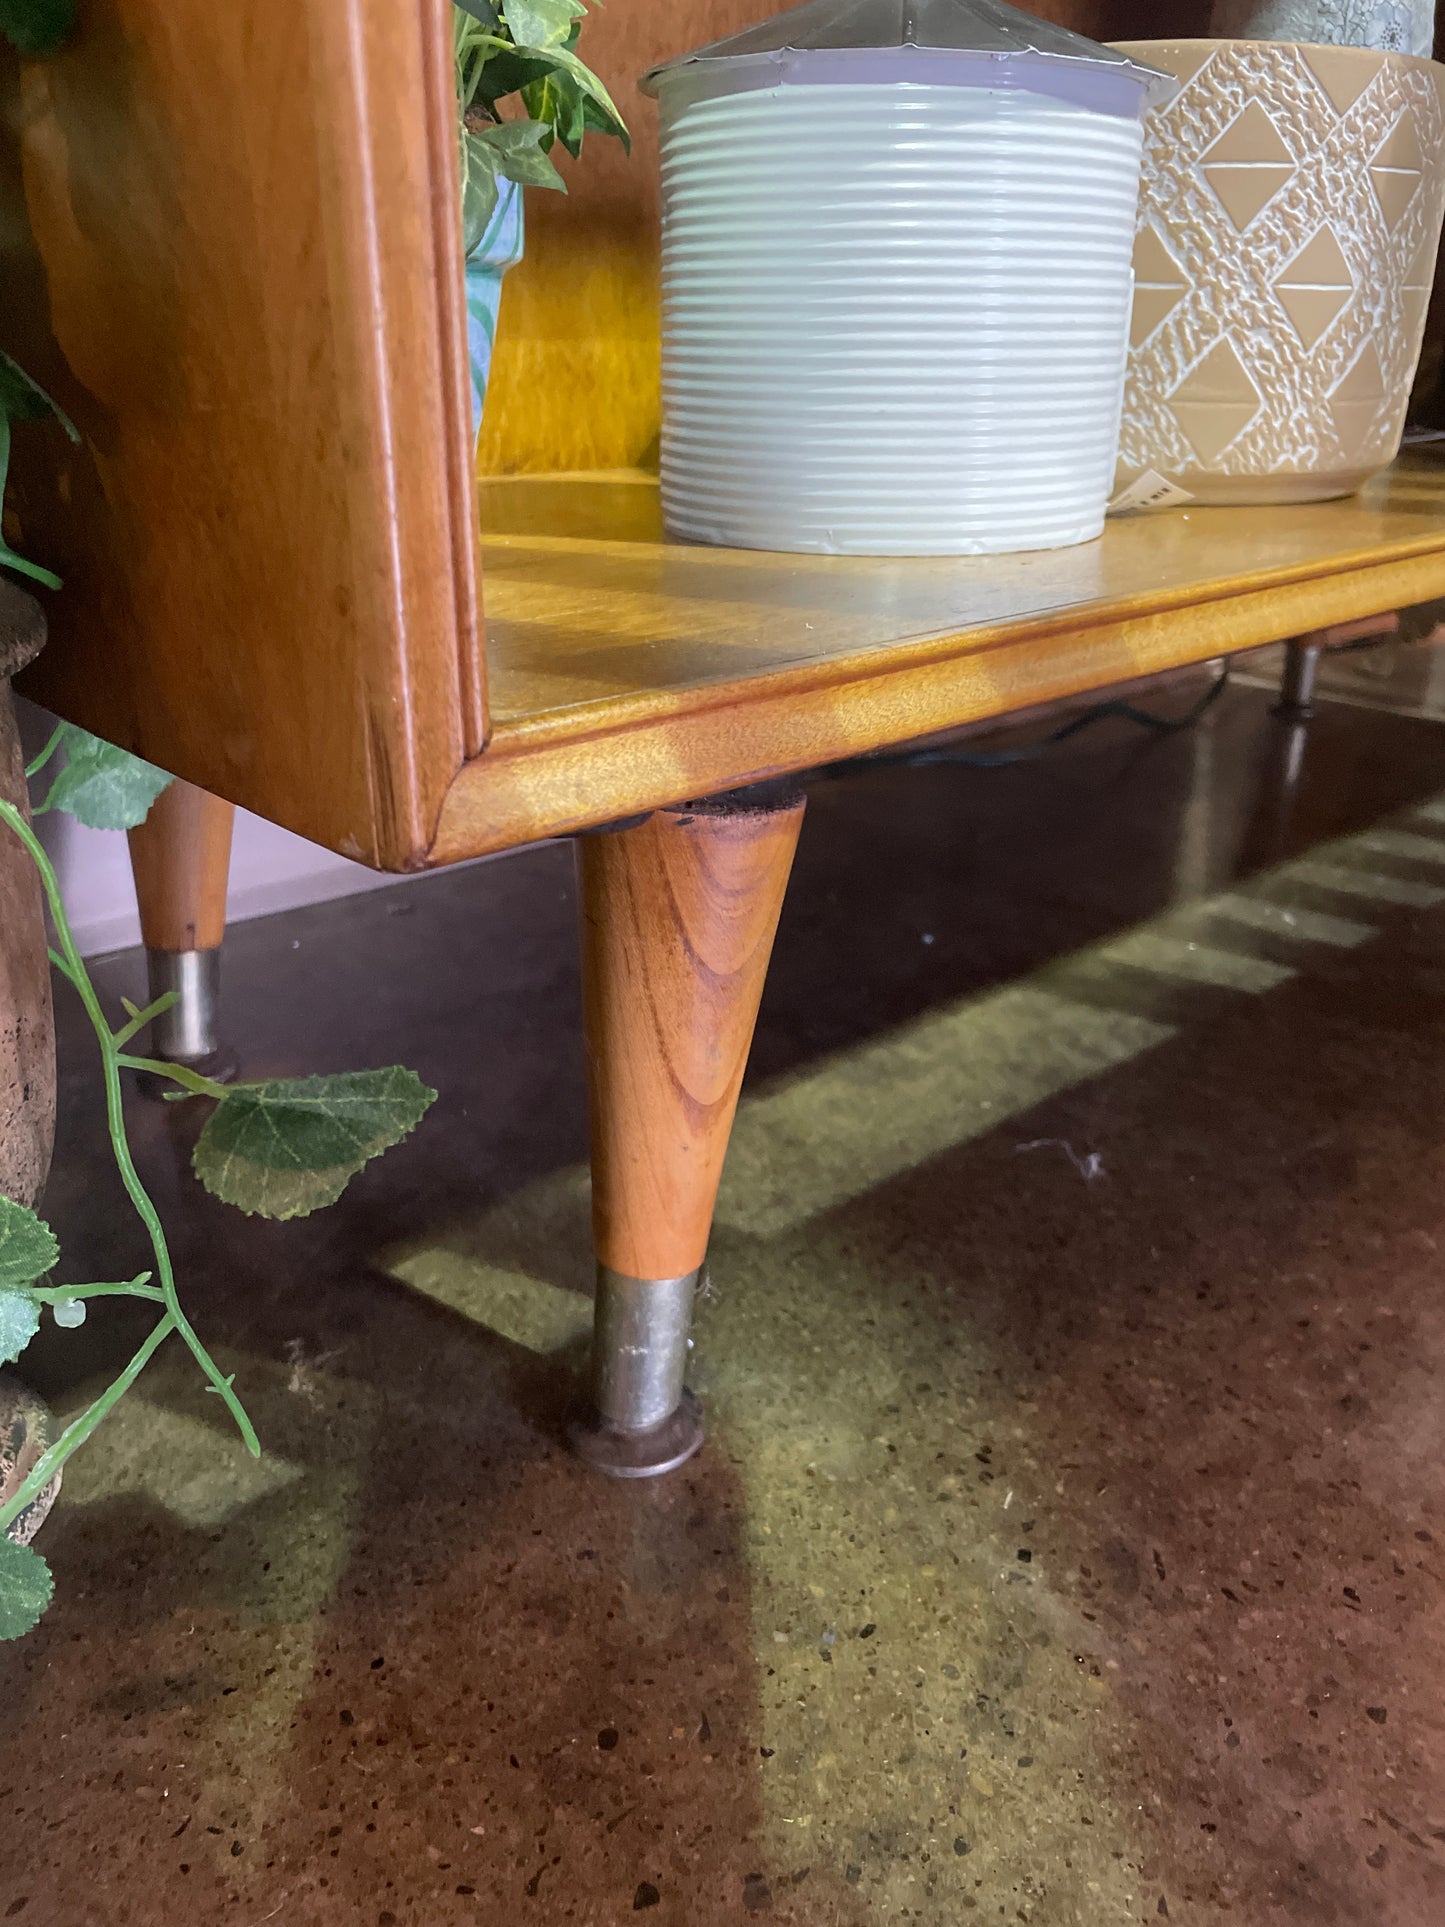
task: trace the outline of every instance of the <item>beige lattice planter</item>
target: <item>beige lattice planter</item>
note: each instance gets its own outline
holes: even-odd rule
[[[1260,503],[1327,499],[1352,492],[1396,456],[1423,334],[1445,201],[1445,68],[1430,61],[1348,47],[1195,40],[1127,43],[1126,52],[1179,77],[1182,91],[1148,123],[1136,266],[1136,294],[1121,443],[1122,479],[1153,469],[1202,501]]]

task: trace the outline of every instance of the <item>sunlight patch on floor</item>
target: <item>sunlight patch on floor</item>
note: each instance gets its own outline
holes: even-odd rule
[[[739,1109],[718,1208],[718,1223],[755,1236],[774,1236],[1000,1125],[1059,1092],[1132,1058],[1174,1034],[1169,1027],[1143,1015],[1094,1009],[1028,983],[1009,985],[927,1016],[749,1097]]]
[[[272,1449],[253,1459],[236,1433],[150,1401],[143,1393],[134,1391],[107,1423],[102,1450],[79,1453],[64,1475],[67,1506],[89,1506],[131,1495],[151,1500],[191,1530],[215,1530],[239,1513],[291,1485],[302,1476],[302,1469]]]
[[[1256,932],[1339,948],[1353,948],[1380,934],[1377,926],[1260,896],[1232,893],[1213,898],[1200,910],[1199,926],[1204,930],[1225,919],[1228,924],[1241,924]]]
[[[1396,828],[1383,828],[1369,831],[1332,847],[1336,850],[1351,848],[1370,855],[1380,855],[1438,867],[1445,867],[1445,841],[1432,837]]]
[[[1271,990],[1297,974],[1288,968],[1242,952],[1227,950],[1155,927],[1145,927],[1107,945],[1108,961],[1140,969],[1188,984],[1258,995]]]
[[[1350,866],[1347,861],[1333,862],[1321,857],[1298,860],[1289,866],[1289,875],[1294,881],[1307,887],[1395,907],[1430,909],[1445,903],[1445,890],[1411,879],[1406,879],[1367,868]]]
[[[389,1263],[390,1273],[426,1296],[517,1345],[544,1356],[564,1349],[591,1332],[592,1300],[533,1276],[482,1262],[456,1251],[429,1247]]]

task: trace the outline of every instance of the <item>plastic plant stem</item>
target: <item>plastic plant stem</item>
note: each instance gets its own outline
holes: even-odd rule
[[[260,1457],[260,1444],[250,1420],[233,1389],[230,1378],[220,1372],[185,1315],[178,1298],[171,1257],[161,1222],[135,1168],[126,1133],[120,1077],[122,1058],[76,946],[66,915],[56,873],[28,822],[14,805],[0,798],[0,819],[19,837],[39,870],[60,944],[63,971],[78,992],[100,1045],[105,1082],[108,1124],[117,1166],[126,1190],[149,1235],[168,1316],[230,1412],[251,1454]],[[175,1066],[134,1059],[181,1083]],[[210,1086],[204,1094],[224,1096],[224,1089],[200,1078],[197,1083]]]
[[[79,1446],[83,1444],[133,1383],[155,1352],[176,1327],[174,1315],[168,1310],[160,1319],[140,1348],[116,1380],[61,1435],[42,1455],[35,1466],[0,1512],[0,1534],[4,1533]]]
[[[146,1273],[131,1281],[114,1283],[98,1283],[74,1286],[42,1287],[26,1286],[24,1295],[39,1303],[55,1304],[69,1300],[111,1296],[126,1296],[142,1298],[164,1303],[164,1294],[161,1288],[148,1282],[151,1274]]]
[[[187,1067],[167,1061],[121,1054],[116,1061],[120,1068],[164,1077],[182,1087],[188,1094],[208,1097],[219,1101],[227,1096],[229,1091],[237,1087],[223,1085]],[[167,1006],[175,1000],[175,992],[170,992],[161,1002]]]
[[[116,1047],[120,1049],[135,1035],[156,1017],[173,1006],[178,1000],[178,992],[168,991],[149,1005],[140,1010],[128,1000],[122,1000],[130,1018],[125,1026],[113,1034]]]
[[[34,776],[44,767],[54,753],[63,735],[66,726],[63,722],[57,724],[51,736],[42,751],[25,766],[25,774],[27,778]]]

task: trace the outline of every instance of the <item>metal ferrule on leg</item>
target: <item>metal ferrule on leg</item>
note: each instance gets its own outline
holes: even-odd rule
[[[152,1052],[156,1057],[192,1066],[213,1056],[219,1047],[220,948],[178,952],[148,949],[147,957],[150,997],[152,1001],[169,992],[176,992],[176,1002],[153,1020],[151,1031]]]
[[[598,1411],[605,1421],[627,1432],[652,1431],[676,1410],[683,1390],[698,1273],[662,1280],[637,1280],[598,1266],[592,1394]]]
[[[598,1266],[592,1369],[593,1416],[573,1429],[577,1448],[597,1468],[615,1477],[640,1478],[666,1473],[687,1461],[702,1445],[704,1433],[700,1404],[684,1388],[698,1271],[662,1280],[641,1280]]]

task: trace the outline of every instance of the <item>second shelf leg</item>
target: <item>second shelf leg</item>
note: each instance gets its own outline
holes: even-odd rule
[[[1279,702],[1276,707],[1276,714],[1289,721],[1306,721],[1313,715],[1315,689],[1323,647],[1322,643],[1311,638],[1296,638],[1287,643]]]
[[[234,814],[233,805],[178,779],[158,798],[144,824],[129,832],[129,845],[147,961],[151,1000],[173,990],[178,1000],[152,1025],[151,1050],[155,1057],[218,1070],[223,1055],[220,1034],[220,974]]]

